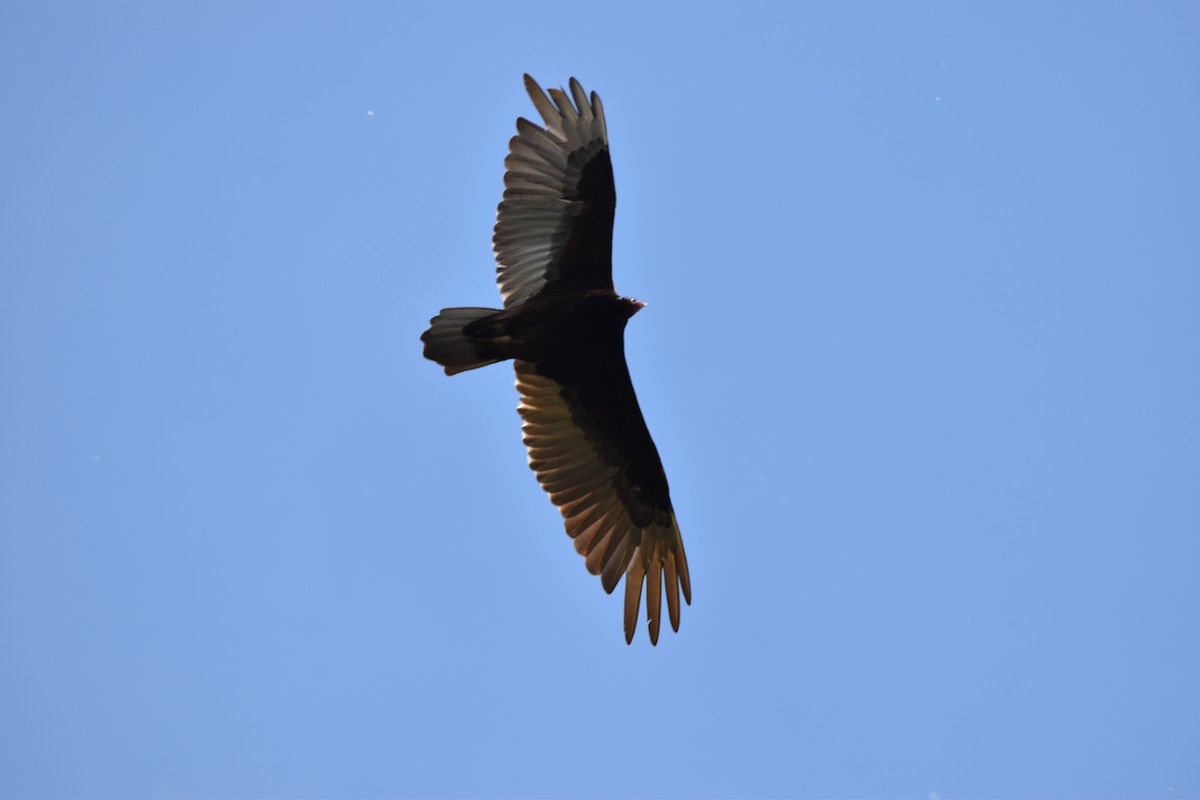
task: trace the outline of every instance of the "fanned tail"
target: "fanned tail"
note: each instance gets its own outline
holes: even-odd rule
[[[431,327],[420,336],[424,344],[424,356],[440,364],[447,375],[451,375],[485,366],[503,359],[482,352],[481,343],[464,333],[464,328],[471,323],[496,313],[497,309],[472,307],[445,308],[431,320]]]

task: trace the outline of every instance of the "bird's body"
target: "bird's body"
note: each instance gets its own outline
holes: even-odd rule
[[[506,161],[505,189],[493,239],[504,309],[450,308],[441,312],[422,336],[426,355],[452,374],[504,360],[514,359],[524,436],[532,469],[565,518],[566,527],[587,567],[610,593],[625,574],[625,634],[631,642],[645,580],[651,641],[657,643],[664,587],[672,627],[678,630],[680,590],[690,604],[690,577],[664,471],[638,405],[624,357],[625,324],[644,304],[614,293],[611,275],[611,242],[615,196],[603,109],[594,92],[589,99],[575,79],[569,82],[574,104],[563,90],[550,89],[553,104],[527,74],[526,87],[546,124],[544,129],[521,118]]]

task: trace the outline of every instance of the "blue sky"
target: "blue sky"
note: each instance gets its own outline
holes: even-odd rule
[[[1193,3],[501,4],[4,3],[0,14],[0,797],[473,797],[1200,798],[1200,8]],[[498,304],[489,239],[515,117],[534,114],[520,80],[526,70],[547,86],[578,77],[605,100],[618,192],[614,258],[617,289],[649,303],[626,333],[630,371],[666,468],[691,564],[694,597],[677,634],[623,644],[620,603],[588,575],[526,464],[508,366],[447,378],[420,354],[419,334],[440,306]]]

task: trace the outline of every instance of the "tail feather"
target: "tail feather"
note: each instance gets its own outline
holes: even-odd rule
[[[420,337],[424,343],[424,355],[444,367],[446,374],[451,375],[485,366],[503,360],[481,353],[480,343],[464,333],[464,327],[475,321],[496,313],[496,309],[473,307],[445,308],[431,320],[431,327]]]

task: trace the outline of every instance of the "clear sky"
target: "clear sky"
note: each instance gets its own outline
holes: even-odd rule
[[[0,794],[3,798],[615,797],[1200,798],[1200,5],[1193,3],[52,3],[0,4]],[[632,379],[666,467],[691,566],[694,594],[678,633],[623,642],[620,605],[587,572],[526,463],[508,365],[448,378],[422,357],[418,336],[440,306],[498,304],[490,242],[506,149],[517,115],[534,115],[520,78],[527,70],[546,86],[578,77],[605,100],[618,191],[616,288],[648,303],[626,334]]]

